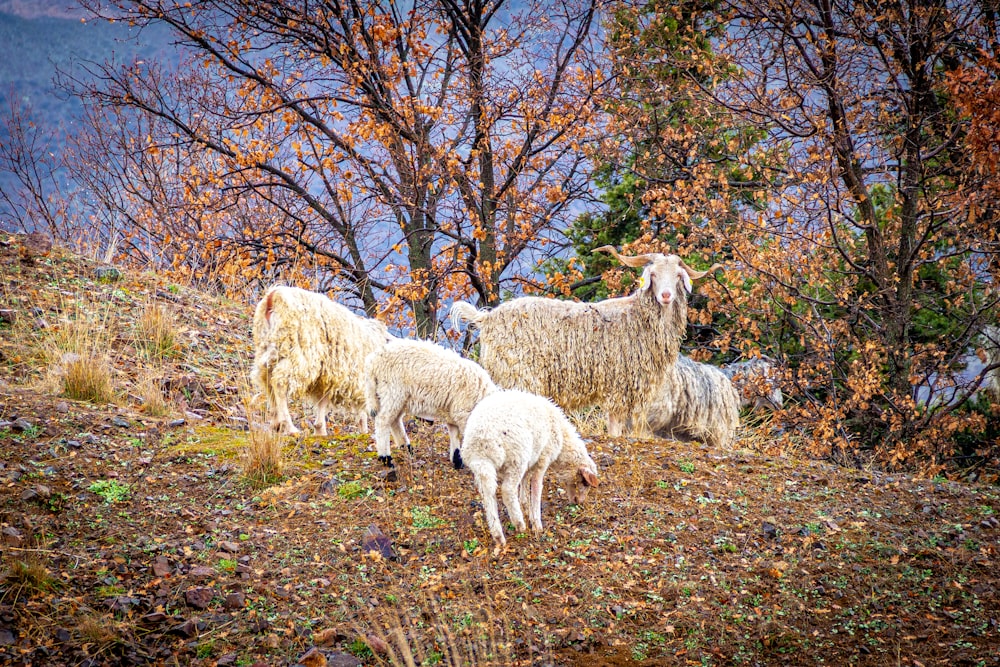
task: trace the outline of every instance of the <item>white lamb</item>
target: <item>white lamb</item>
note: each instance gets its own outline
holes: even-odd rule
[[[456,469],[462,467],[461,444],[467,421],[475,405],[484,397],[496,390],[496,386],[482,367],[450,350],[430,342],[414,340],[396,340],[366,357],[364,370],[366,407],[375,424],[375,437],[379,460],[391,467],[390,433],[398,446],[410,444],[403,423],[403,417],[408,414],[433,421],[442,421],[447,424],[450,438],[449,457]]]
[[[558,407],[546,398],[518,390],[500,390],[483,398],[475,408],[468,420],[461,450],[466,465],[472,472],[483,503],[485,518],[491,534],[499,548],[506,544],[503,528],[500,521],[496,494],[498,482],[508,515],[519,531],[526,528],[521,505],[521,492],[526,497],[529,520],[536,537],[542,533],[541,498],[544,477],[550,465],[567,492],[570,503],[584,502],[590,487],[598,486],[597,467],[576,430]]]
[[[253,325],[255,357],[251,374],[252,383],[266,396],[271,427],[293,434],[299,432],[290,417],[288,400],[301,394],[315,404],[315,426],[321,435],[327,435],[326,416],[332,406],[338,406],[351,414],[363,416],[364,398],[361,371],[365,357],[393,338],[382,323],[355,315],[350,310],[321,294],[290,286],[274,286],[269,288],[255,310]]]

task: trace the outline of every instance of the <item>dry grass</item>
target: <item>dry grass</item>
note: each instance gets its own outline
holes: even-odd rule
[[[170,414],[171,410],[171,403],[164,394],[159,379],[149,373],[141,379],[137,386],[138,395],[141,402],[141,409],[145,414],[156,417],[161,417]]]
[[[467,591],[467,600],[480,600],[481,604],[473,608],[464,605],[445,611],[432,594],[420,591],[411,609],[421,610],[416,615],[411,612],[401,615],[399,609],[406,606],[399,598],[394,604],[380,605],[364,613],[368,628],[354,627],[361,641],[371,649],[378,662],[396,667],[415,667],[426,664],[434,664],[456,667],[467,665],[494,666],[513,665],[514,650],[507,629],[513,627],[511,620],[493,610],[488,593]],[[400,591],[398,598],[410,597],[405,592]]]
[[[56,581],[42,562],[35,556],[30,553],[17,558],[11,558],[8,564],[5,580],[6,587],[15,600],[51,591],[56,586]]]
[[[249,432],[246,445],[242,452],[240,457],[243,475],[254,488],[262,488],[270,485],[281,479],[284,465],[282,451],[282,436],[278,433],[268,430],[254,429]]]
[[[76,631],[84,642],[99,645],[107,644],[116,640],[118,635],[113,622],[110,618],[93,614],[89,614],[79,618],[76,627]]]
[[[111,403],[115,397],[114,373],[112,363],[108,353],[109,349],[107,315],[102,318],[92,318],[81,312],[62,326],[53,330],[48,340],[43,343],[49,372],[45,385],[48,390],[72,399],[99,404]]]
[[[173,316],[169,311],[159,304],[147,302],[136,324],[135,339],[137,348],[149,358],[153,360],[161,360],[171,355],[176,350],[177,334]]]
[[[63,386],[62,395],[75,400],[85,401],[97,404],[104,404],[112,402],[114,398],[114,389],[110,364],[105,356],[93,355],[69,355],[64,359],[63,374]]]

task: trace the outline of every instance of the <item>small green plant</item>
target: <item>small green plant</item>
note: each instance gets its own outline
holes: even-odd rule
[[[479,545],[478,539],[472,538],[474,539],[465,540],[463,543],[463,547],[466,552],[470,554],[475,552]]]
[[[20,436],[16,439],[20,441],[29,441],[38,438],[42,431],[41,427],[35,424],[32,424],[23,429]]]
[[[354,640],[348,647],[348,651],[357,658],[364,660],[373,656],[374,655],[371,649],[363,639],[359,637]]]
[[[337,493],[339,497],[348,500],[352,500],[369,496],[373,492],[371,488],[364,485],[359,481],[354,480],[341,484],[337,489]]]
[[[223,558],[218,561],[217,568],[224,573],[231,573],[235,572],[238,564],[236,560]]]
[[[656,486],[661,489],[666,489],[670,488],[670,484],[668,482],[661,480],[657,480],[656,482]]]
[[[694,463],[689,461],[681,461],[678,465],[679,469],[686,474],[690,474],[694,473],[696,468]]]
[[[97,595],[102,598],[110,598],[120,596],[125,594],[125,590],[122,586],[115,584],[111,585],[104,585],[97,587],[96,592]]]
[[[420,506],[412,508],[411,512],[413,521],[413,527],[418,530],[423,529],[427,529],[440,527],[446,525],[446,521],[434,516],[431,512],[431,508],[427,506]]]
[[[214,652],[214,642],[210,639],[197,645],[196,652],[196,656],[200,659],[206,659],[212,656]]]
[[[167,291],[168,291],[173,294],[178,294],[180,291],[180,287],[175,284],[171,284],[167,286]]]
[[[92,483],[87,489],[101,497],[108,504],[126,501],[129,498],[131,490],[129,485],[112,479],[113,480],[98,480]]]

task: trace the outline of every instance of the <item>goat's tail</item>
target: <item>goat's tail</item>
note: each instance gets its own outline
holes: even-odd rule
[[[468,322],[471,327],[476,327],[481,319],[487,311],[483,310],[478,310],[472,305],[466,302],[456,301],[452,306],[450,310],[450,318],[452,330],[459,331],[460,324],[464,321]]]

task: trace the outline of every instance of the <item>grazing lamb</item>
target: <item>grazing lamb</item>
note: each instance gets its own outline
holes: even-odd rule
[[[497,389],[484,368],[452,351],[430,342],[413,340],[396,340],[367,356],[364,369],[366,406],[375,423],[375,437],[379,460],[391,467],[390,431],[398,446],[405,444],[409,448],[409,440],[403,425],[403,416],[409,414],[433,421],[442,421],[447,424],[450,438],[449,458],[457,469],[462,467],[460,448],[467,420],[475,405],[485,396]]]
[[[498,509],[496,494],[498,482],[508,515],[519,531],[526,528],[521,505],[522,492],[527,501],[528,519],[536,536],[542,533],[541,498],[544,476],[550,467],[561,480],[571,503],[584,502],[590,487],[598,486],[597,468],[576,430],[558,407],[547,398],[516,390],[504,390],[492,393],[481,400],[468,419],[461,451],[466,465],[473,473],[476,486],[481,496],[488,528],[498,546],[503,547],[506,543]]]
[[[623,257],[611,246],[604,246],[593,251],[607,251],[629,267],[644,267],[639,289],[629,297],[615,301],[614,307],[536,297],[520,297],[486,312],[464,302],[456,302],[451,309],[453,328],[464,320],[479,330],[480,362],[500,387],[520,389],[550,397],[566,411],[600,404],[608,417],[608,433],[618,437],[626,420],[649,405],[661,388],[668,367],[675,362],[687,323],[687,297],[693,281],[704,277],[720,266],[702,272],[688,268],[677,255],[649,254]]]
[[[751,407],[755,409],[780,410],[783,406],[783,395],[778,381],[777,374],[772,361],[764,357],[759,357],[752,359],[724,364],[720,370],[730,378],[740,395],[740,408]]]
[[[326,416],[332,405],[339,406],[351,414],[363,416],[364,388],[360,371],[367,356],[393,338],[382,323],[355,315],[350,310],[321,294],[290,286],[274,286],[269,288],[255,310],[253,325],[255,356],[251,376],[254,385],[266,396],[271,428],[293,434],[299,432],[289,415],[288,400],[302,394],[315,404],[315,425],[321,435],[327,435]]]
[[[1000,364],[1000,326],[987,325],[980,335],[981,346],[979,350],[981,361],[988,366]],[[980,388],[993,403],[1000,403],[1000,367],[988,370]]]
[[[728,377],[716,367],[694,361],[681,354],[669,371],[667,380],[647,414],[649,428],[656,436],[687,441],[696,439],[712,446],[727,446],[733,444],[739,423],[739,394]]]

